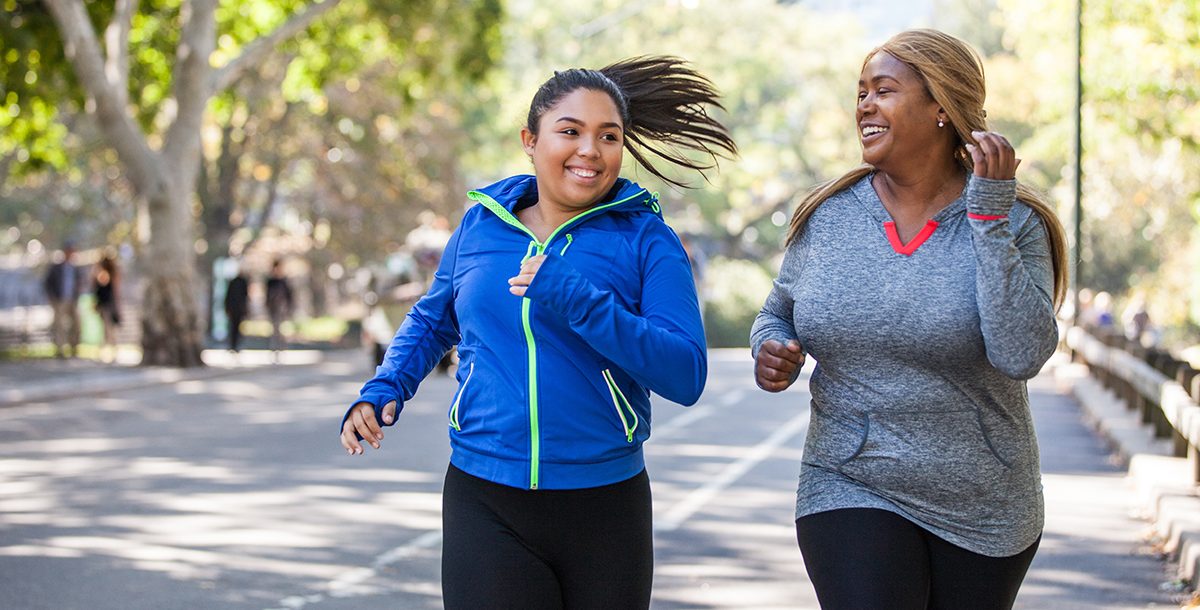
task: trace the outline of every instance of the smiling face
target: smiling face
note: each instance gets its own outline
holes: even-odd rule
[[[931,152],[941,150],[953,130],[948,124],[943,128],[937,127],[938,120],[948,121],[946,115],[929,93],[918,75],[913,69],[890,54],[879,51],[865,64],[860,78],[856,119],[863,151],[863,161],[881,169],[886,169],[889,165],[928,157]]]
[[[539,194],[539,203],[559,212],[580,212],[593,206],[611,189],[618,177],[622,161],[624,134],[618,107],[607,93],[581,88],[566,95],[556,104],[545,111],[539,121],[537,135],[524,128],[521,133],[525,151],[533,159]]]

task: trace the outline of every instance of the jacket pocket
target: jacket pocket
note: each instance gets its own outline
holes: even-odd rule
[[[467,387],[471,380],[474,369],[474,362],[472,362],[468,370],[468,374],[459,389],[453,401],[448,414],[449,424],[455,431],[461,431],[461,427],[459,423],[459,416],[460,404]]]
[[[938,505],[955,504],[966,498],[974,498],[977,502],[1003,501],[1012,480],[1010,463],[998,453],[988,436],[977,411],[963,410],[944,412],[875,412],[867,415],[861,441],[856,451],[838,464],[838,470],[891,497],[916,505]]]
[[[602,373],[608,388],[615,410],[628,443],[632,443],[634,439],[634,434],[639,424],[639,418],[634,410],[615,381],[609,369],[604,369]]]

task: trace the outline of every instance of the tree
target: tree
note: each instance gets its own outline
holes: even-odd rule
[[[1168,328],[1174,342],[1194,342],[1200,338],[1200,273],[1194,262],[1200,239],[1200,178],[1193,170],[1200,162],[1200,7],[1196,2],[1157,3],[1150,0],[1089,0],[1084,3],[1083,99],[1083,234],[1081,286],[1113,293],[1119,299],[1137,292],[1146,297],[1154,323]],[[999,1],[1009,57],[990,73],[990,92],[1001,101],[988,104],[1018,122],[1030,136],[1021,150],[1035,162],[1033,176],[1062,201],[1071,201],[1070,135],[1073,124],[1073,91],[1066,84],[1075,77],[1074,41],[1061,33],[1073,29],[1073,5],[1017,0]]]
[[[141,13],[136,0],[117,0],[108,13],[100,6],[80,0],[44,0],[62,42],[63,57],[88,99],[87,108],[96,115],[106,143],[114,149],[149,217],[150,234],[144,250],[146,284],[143,305],[143,365],[200,366],[202,324],[196,296],[194,198],[202,154],[201,130],[210,101],[280,52],[280,47],[292,42],[295,57],[316,56],[310,64],[296,70],[315,83],[354,62],[353,53],[328,53],[327,49],[369,47],[379,53],[381,47],[370,40],[340,38],[336,28],[316,29],[310,26],[340,10],[353,35],[368,32],[363,17],[378,18],[376,32],[387,34],[408,33],[413,25],[407,18],[449,11],[462,16],[461,5],[483,20],[462,22],[484,33],[499,16],[498,2],[483,0],[473,3],[384,1],[371,3],[324,0],[311,3],[251,1],[218,6],[217,0],[162,0],[146,3],[148,11]],[[462,72],[485,70],[490,58],[487,49],[451,59]],[[142,38],[138,56],[131,61],[131,38],[135,34]],[[96,23],[104,24],[104,45],[98,39]],[[435,61],[436,53],[426,53],[427,61]],[[130,91],[140,94],[140,99],[131,100]],[[145,82],[131,82],[132,74]]]

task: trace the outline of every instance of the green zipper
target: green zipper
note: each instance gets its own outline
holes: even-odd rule
[[[639,424],[639,419],[636,412],[630,404],[619,387],[616,383],[609,369],[603,369],[602,374],[606,382],[616,410],[623,427],[626,437],[627,442],[632,443],[634,438],[634,434]],[[632,418],[633,422],[633,427],[629,426],[628,420],[622,410],[622,402]]]
[[[528,378],[530,434],[531,438],[530,489],[538,490],[540,466],[540,437],[538,409],[536,340],[533,333],[530,321],[530,310],[532,301],[527,297],[523,297],[521,311],[522,323],[526,340],[529,372]],[[477,191],[470,191],[466,197],[471,200],[478,202],[498,216],[502,221],[530,236],[532,243],[536,248],[535,256],[544,254],[548,246],[559,232],[589,216],[612,207],[622,204],[646,193],[645,189],[623,199],[587,210],[560,225],[543,242],[539,242],[536,235],[526,227],[509,211],[487,194]],[[527,251],[525,259],[531,254]]]
[[[464,381],[452,406],[449,414],[450,424],[455,430],[461,432],[461,428],[458,419],[458,412],[460,403],[473,374],[474,362],[472,362],[470,366],[468,374]]]

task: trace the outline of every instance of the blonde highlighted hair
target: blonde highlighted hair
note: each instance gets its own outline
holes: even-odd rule
[[[863,66],[878,53],[885,52],[915,70],[932,97],[946,113],[958,137],[954,152],[955,160],[969,173],[974,167],[964,144],[974,142],[971,131],[987,131],[984,103],[986,93],[983,65],[977,53],[963,41],[936,30],[915,29],[899,33],[866,56]],[[1062,304],[1068,288],[1066,235],[1063,227],[1049,203],[1035,190],[1017,183],[1017,199],[1031,208],[1041,219],[1049,236],[1054,276],[1053,302],[1056,308]],[[818,185],[802,200],[792,217],[787,239],[788,245],[799,239],[807,222],[817,207],[834,194],[851,186],[876,169],[864,163],[836,179]]]

